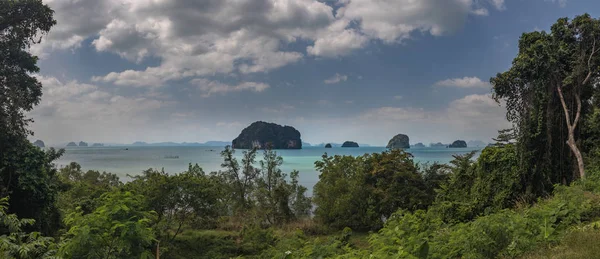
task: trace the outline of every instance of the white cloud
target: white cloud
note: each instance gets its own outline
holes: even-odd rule
[[[435,86],[448,87],[469,88],[489,88],[490,84],[487,82],[482,81],[482,80],[477,77],[464,77],[462,78],[458,78],[448,79],[441,81],[439,81],[434,84]]]
[[[484,8],[480,8],[478,9],[472,10],[472,13],[479,16],[488,16],[489,14],[488,10]]]
[[[362,48],[368,44],[368,37],[356,30],[347,28],[351,21],[347,19],[339,19],[326,28],[320,31],[316,36],[313,46],[307,46],[307,53],[314,56],[335,57],[346,55],[352,52],[353,50]]]
[[[500,10],[504,10],[506,8],[505,5],[505,0],[490,0],[492,4],[496,9]]]
[[[379,145],[385,145],[395,134],[402,133],[409,135],[411,143],[424,142],[422,143],[439,142],[447,143],[459,139],[477,139],[491,142],[491,138],[497,136],[497,130],[510,127],[510,123],[505,118],[505,107],[494,102],[488,95],[468,95],[451,102],[448,106],[435,110],[426,110],[415,107],[387,106],[368,109],[360,113],[341,117],[319,117],[288,119],[279,121],[296,126],[301,126],[303,139],[309,142],[339,142],[350,140]],[[342,123],[346,127],[328,127],[323,125],[337,125]]]
[[[435,36],[453,32],[461,28],[470,12],[474,6],[472,0],[423,0],[419,1],[409,0],[385,1],[359,0],[347,1],[347,3],[338,11],[338,17],[342,17],[346,19],[359,21],[361,31],[372,38],[379,39],[387,43],[392,43],[408,39],[413,31],[420,31],[429,33]]]
[[[120,137],[135,137],[141,128],[145,128],[148,124],[152,122],[151,118],[156,111],[170,105],[168,102],[145,97],[138,97],[134,96],[128,97],[111,93],[95,85],[86,84],[75,81],[63,82],[53,77],[38,76],[38,80],[43,84],[43,95],[40,103],[29,115],[36,121],[31,125],[37,137],[52,143],[80,140],[87,136],[96,136],[99,141],[113,141]]]
[[[136,71],[117,71],[105,76],[97,75],[94,80],[112,82],[120,85],[143,86],[160,86],[166,81],[183,78],[217,74],[266,72],[300,60],[304,55],[298,52],[282,50],[283,46],[298,39],[313,39],[318,31],[328,27],[335,20],[331,6],[312,0],[244,0],[200,1],[192,0],[170,1],[134,0],[47,0],[47,4],[56,11],[57,25],[41,44],[34,47],[35,54],[44,54],[55,49],[78,48],[85,39],[94,39],[91,44],[97,51],[115,53],[128,60],[141,63],[146,57],[155,57],[161,60],[161,65]]]
[[[198,78],[192,80],[191,83],[197,86],[201,90],[203,97],[208,97],[214,94],[225,94],[231,92],[250,91],[257,92],[261,92],[270,87],[268,84],[253,82],[243,82],[239,84],[235,85],[230,85],[214,81],[207,80],[207,79]]]
[[[264,73],[299,61],[306,55],[326,57],[339,57],[365,47],[372,40],[378,40],[390,44],[401,42],[416,32],[428,33],[437,37],[461,29],[468,15],[484,15],[488,13],[477,0],[407,0],[385,1],[357,0],[338,0],[336,10],[321,1],[313,0],[191,0],[169,1],[143,0],[45,0],[47,4],[56,11],[55,16],[58,23],[40,45],[34,45],[33,51],[41,56],[55,49],[77,48],[86,40],[91,40],[91,44],[97,51],[114,53],[130,61],[138,63],[151,56],[161,61],[159,65],[139,70],[115,71],[106,75],[97,75],[94,80],[126,86],[162,86],[166,81],[217,75]],[[301,40],[309,43],[305,53],[289,50],[286,45]],[[491,0],[490,4],[498,8],[503,6],[503,1]]]
[[[386,120],[390,121],[415,120],[419,120],[426,119],[429,115],[422,109],[409,108],[395,107],[383,107],[379,108],[373,109],[367,111],[358,117],[362,120]]]
[[[98,82],[106,82],[121,86],[142,87],[155,87],[162,86],[167,81],[180,79],[194,75],[191,71],[180,71],[176,68],[168,69],[164,67],[148,67],[145,71],[127,70],[121,72],[112,72],[104,76],[94,76],[91,81]]]
[[[368,110],[356,116],[345,120],[353,123],[357,136],[364,136],[370,138],[360,140],[369,143],[386,143],[394,134],[405,133],[411,137],[411,141],[417,140],[422,141],[439,141],[446,142],[458,139],[480,139],[486,141],[496,136],[498,130],[510,127],[510,123],[505,118],[506,111],[503,105],[498,105],[489,95],[469,95],[453,101],[444,109],[429,111],[412,107],[381,107]],[[369,125],[378,125],[375,128]]]
[[[268,113],[274,113],[279,114],[289,112],[290,110],[294,110],[296,107],[292,105],[286,104],[281,104],[280,106],[274,107],[264,107],[259,109],[260,111]]]
[[[546,0],[544,1],[549,2],[558,3],[560,7],[564,8],[566,6],[567,2],[567,0]]]
[[[218,127],[235,128],[240,128],[244,126],[242,123],[235,121],[233,122],[217,122],[216,125]]]
[[[347,81],[348,77],[347,75],[340,74],[336,73],[335,75],[330,78],[329,78],[325,80],[324,81],[325,84],[336,84],[345,81]]]
[[[399,95],[397,95],[393,97],[395,100],[402,100],[403,98],[403,96]]]
[[[69,98],[80,95],[84,93],[88,93],[97,89],[97,87],[93,85],[80,83],[74,80],[64,83],[56,78],[52,77],[36,76],[37,78],[43,86],[43,95],[44,99],[49,98],[49,99],[58,98]]]

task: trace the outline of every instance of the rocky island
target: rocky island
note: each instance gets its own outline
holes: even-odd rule
[[[445,148],[448,146],[444,144],[443,144],[440,142],[436,143],[432,143],[431,142],[430,147],[435,148]]]
[[[65,146],[70,147],[75,147],[78,145],[74,142],[70,142]]]
[[[395,149],[406,149],[410,148],[409,138],[407,135],[403,134],[399,134],[395,136],[388,142],[386,148]]]
[[[79,144],[80,147],[87,147],[88,145],[86,142],[80,141]]]
[[[242,130],[239,136],[232,141],[232,147],[242,149],[261,148],[265,148],[270,145],[274,149],[301,149],[302,147],[301,135],[299,131],[290,126],[282,126],[274,123],[270,123],[261,121],[258,121],[253,123],[249,126]]]
[[[325,148],[332,148],[332,145],[329,143],[328,142],[325,146]]]
[[[449,148],[465,148],[467,147],[467,143],[463,140],[458,140],[454,141],[451,145],[450,143]]]
[[[426,147],[422,142],[421,144],[420,142],[412,146],[414,148],[425,148]]]
[[[45,143],[41,140],[36,140],[33,144],[33,145],[38,147],[43,148],[45,147]]]
[[[93,142],[92,147],[102,147],[105,145],[101,143],[94,143]]]
[[[341,147],[359,147],[358,143],[351,141],[345,141],[342,145]]]

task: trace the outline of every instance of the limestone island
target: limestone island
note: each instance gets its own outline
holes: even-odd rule
[[[412,146],[414,148],[425,148],[426,147],[422,142],[421,144],[420,142]]]
[[[355,148],[359,147],[358,143],[351,141],[345,141],[342,145],[341,147],[343,148],[346,147],[357,147]]]
[[[74,142],[70,142],[65,146],[70,147],[75,147],[78,145]]]
[[[407,135],[403,134],[399,134],[395,136],[388,142],[386,148],[395,149],[406,149],[410,148],[409,138]]]
[[[86,142],[80,141],[79,144],[80,147],[87,147],[88,145]]]
[[[45,147],[45,143],[41,140],[36,140],[33,144],[33,145],[38,147],[43,148]]]
[[[332,145],[329,143],[328,142],[325,146],[325,148],[332,148]]]
[[[442,144],[442,142],[437,142],[439,143],[432,143],[428,145],[431,147],[440,148],[444,147],[443,148],[449,147],[445,145],[447,144]]]
[[[249,126],[242,130],[238,137],[232,141],[232,147],[240,149],[262,148],[266,148],[269,146],[274,149],[301,149],[302,147],[301,135],[299,131],[290,126],[282,126],[274,123],[270,123],[261,121],[258,121],[253,123]]]
[[[465,148],[467,147],[467,143],[463,140],[458,140],[454,141],[451,145],[450,143],[449,148]]]
[[[102,147],[105,145],[101,143],[94,143],[93,142],[92,147]]]

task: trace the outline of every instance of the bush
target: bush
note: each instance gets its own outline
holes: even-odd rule
[[[241,246],[242,254],[247,254],[251,255],[260,253],[261,251],[265,250],[274,246],[277,240],[274,234],[273,229],[269,228],[265,229],[261,228],[259,225],[253,224],[243,228],[240,235],[241,237]]]
[[[196,258],[216,259],[221,258],[231,258],[237,256],[238,251],[238,247],[236,242],[237,234],[233,232],[219,231],[213,231],[207,230],[205,231],[189,231],[177,236],[173,242],[171,248],[162,255],[162,257],[167,258],[179,259]]]
[[[468,223],[444,223],[443,216],[437,213],[438,209],[434,208],[427,211],[408,212],[403,210],[396,212],[386,223],[385,227],[376,234],[370,237],[369,241],[372,247],[372,255],[377,258],[384,258],[392,256],[404,257],[433,258],[479,258],[516,257],[543,245],[552,245],[561,240],[565,234],[575,227],[600,217],[600,196],[595,193],[586,191],[582,183],[576,183],[571,186],[556,186],[552,198],[540,200],[536,205],[519,210],[503,210],[483,216],[478,217]]]
[[[384,221],[400,208],[408,210],[425,209],[432,203],[433,195],[412,159],[412,155],[401,150],[395,149],[380,153],[368,154],[356,157],[348,156],[337,156],[329,157],[324,155],[322,161],[315,162],[317,170],[321,172],[319,182],[315,185],[313,201],[317,207],[315,211],[316,218],[324,224],[338,230],[348,227],[359,230],[375,230],[382,227]]]

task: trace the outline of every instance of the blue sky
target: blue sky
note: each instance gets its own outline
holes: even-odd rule
[[[294,126],[300,130],[304,141],[315,143],[351,140],[374,145],[384,145],[397,133],[409,134],[412,143],[449,142],[457,139],[489,141],[499,130],[510,126],[504,118],[505,109],[490,99],[489,78],[509,68],[517,50],[518,37],[524,32],[547,29],[560,17],[570,17],[587,12],[597,18],[600,1],[570,0],[252,0],[47,0],[47,4],[54,9],[58,24],[32,51],[41,57],[39,79],[44,85],[43,101],[33,112],[35,137],[53,143],[82,140],[91,142],[186,141],[231,140],[252,121],[261,120]]]

